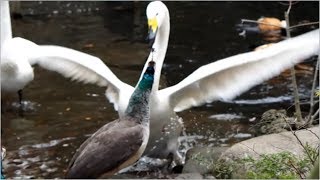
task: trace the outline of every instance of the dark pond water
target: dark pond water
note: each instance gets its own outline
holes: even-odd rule
[[[85,85],[67,80],[57,74],[35,67],[35,80],[24,89],[24,99],[28,105],[24,117],[20,117],[15,109],[2,113],[2,144],[7,150],[7,155],[4,161],[4,173],[9,178],[62,178],[69,161],[80,144],[92,133],[106,123],[118,117],[111,104],[109,104],[104,95],[104,88],[100,88],[93,85]],[[132,85],[136,84],[148,52],[147,45],[144,40],[147,30],[145,11],[148,2],[21,2],[23,18],[12,20],[13,34],[33,41],[39,44],[52,44],[64,46],[83,51],[100,57],[120,79]],[[282,18],[287,7],[277,2],[166,2],[171,16],[171,33],[167,54],[162,73],[162,87],[173,85],[181,80],[202,65],[209,63],[222,58],[252,50],[252,47],[266,43],[261,34],[248,34],[245,38],[238,35],[236,25],[240,23],[240,18],[257,19],[262,16],[269,16]],[[289,76],[279,76],[255,87],[232,102],[216,102],[185,111],[179,114],[183,119],[186,127],[186,131],[183,137],[189,146],[229,146],[252,136],[249,130],[250,126],[255,123],[248,120],[258,119],[263,112],[271,108],[277,108],[292,109],[292,90]],[[291,24],[307,21],[318,21],[319,4],[315,2],[299,2],[292,7]],[[309,96],[312,76],[302,72],[298,75],[301,96],[305,99]],[[293,33],[294,35],[311,29],[304,28]]]

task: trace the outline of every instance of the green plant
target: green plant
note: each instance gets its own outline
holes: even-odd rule
[[[297,158],[291,153],[287,152],[280,152],[282,153],[273,154],[261,155],[261,157],[259,160],[255,160],[251,158],[245,158],[241,160],[246,166],[247,168],[246,177],[252,179],[275,179],[273,178],[280,179],[294,179],[300,177],[295,173],[295,169],[293,164],[297,162]]]
[[[213,164],[214,163],[205,157],[200,154],[202,153],[197,153],[195,154],[191,157],[191,158],[196,161],[199,165],[204,166],[208,168],[211,168]]]
[[[292,153],[287,151],[282,152],[273,154],[266,154],[260,155],[260,158],[256,159],[250,156],[245,158],[237,159],[231,162],[230,161],[226,162],[220,161],[216,162],[213,167],[213,175],[217,178],[235,178],[258,179],[298,179],[306,178],[306,175],[310,172],[314,165],[313,165],[319,155],[318,148],[314,148],[307,144],[304,146],[306,151],[303,157],[298,157]]]
[[[319,150],[318,148],[314,148],[307,143],[304,147],[304,148],[306,152],[304,152],[308,155],[304,158],[310,158],[308,159],[312,162],[310,163],[314,163],[317,159],[319,155]]]
[[[232,175],[233,169],[235,165],[233,164],[220,161],[218,161],[213,167],[213,173],[214,177],[215,177],[219,179],[228,179],[232,178]]]

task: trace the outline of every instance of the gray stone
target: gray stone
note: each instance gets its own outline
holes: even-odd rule
[[[217,179],[213,176],[211,175],[208,175],[204,176],[204,179]]]
[[[288,118],[286,110],[283,109],[279,110],[273,109],[271,109],[263,113],[260,122],[255,126],[257,126],[256,130],[258,134],[268,134],[284,132],[290,130],[290,126],[291,127],[299,126],[298,122],[295,121],[295,118],[289,117]]]
[[[183,173],[174,178],[175,179],[203,179],[202,175],[198,173]]]
[[[265,135],[254,138],[240,142],[234,145],[224,152],[217,161],[225,167],[233,163],[237,163],[236,159],[241,159],[247,157],[251,157],[255,159],[259,159],[261,154],[271,154],[283,152],[290,152],[296,155],[296,157],[301,158],[305,155],[305,150],[297,139],[292,132],[281,132],[283,133]],[[309,144],[308,145],[315,148],[319,145],[319,126],[316,127],[300,130],[294,132],[303,145]],[[246,167],[240,164],[238,164],[233,168],[231,177],[235,179],[242,178],[246,178]]]
[[[304,156],[304,148],[300,144],[296,137],[294,136],[292,132],[281,132],[283,133],[265,135],[254,138],[240,142],[234,145],[227,150],[221,155],[220,159],[228,160],[229,159],[243,158],[249,156],[254,158],[258,158],[262,154],[268,154],[277,153],[285,151],[288,151],[300,157]],[[319,140],[317,136],[319,136],[319,126],[315,127],[302,130],[295,131],[296,136],[299,138],[303,145],[307,144],[313,147],[317,147]]]
[[[228,147],[197,147],[190,149],[187,153],[186,158],[186,162],[183,169],[182,173],[199,173],[202,175],[207,174],[212,172],[214,165],[214,164],[220,156],[227,148]]]

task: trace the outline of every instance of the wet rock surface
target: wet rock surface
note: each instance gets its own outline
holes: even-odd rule
[[[200,175],[204,178],[208,177],[209,179],[213,178],[216,173],[215,170],[222,167],[228,167],[228,164],[236,162],[239,159],[247,157],[251,157],[257,159],[263,154],[269,154],[278,153],[282,152],[287,151],[292,153],[298,157],[301,157],[305,155],[305,150],[297,139],[297,136],[303,145],[307,144],[312,147],[316,148],[319,144],[319,126],[311,128],[300,130],[295,131],[296,136],[291,132],[284,132],[266,135],[261,136],[247,140],[237,143],[230,147],[197,147],[190,149],[187,153],[186,158],[186,162],[183,169],[182,174],[177,177],[183,179],[190,176],[190,178],[196,177]],[[238,178],[245,177],[244,174],[246,171],[245,167],[239,165],[237,169],[233,170],[232,176],[233,178],[238,177]]]
[[[203,179],[203,176],[199,173],[185,173],[181,174],[174,178],[177,179]]]
[[[287,114],[286,110],[282,109],[278,110],[274,109],[270,109],[262,114],[261,120],[257,125],[257,133],[260,134],[268,134],[284,132],[290,130],[291,125],[295,124],[294,123],[294,118],[290,117],[287,116]]]
[[[317,147],[319,143],[319,140],[317,136],[319,136],[319,126],[316,127],[295,131],[295,135],[291,132],[284,132],[276,134],[265,135],[247,140],[238,143],[232,146],[221,155],[220,159],[228,160],[232,160],[236,158],[240,158],[248,156],[255,158],[259,158],[259,154],[266,154],[277,153],[285,151],[288,151],[298,156],[302,156],[304,154],[304,150],[300,143],[295,136],[296,135],[299,139],[303,145],[307,144],[313,147]]]
[[[197,147],[190,149],[187,153],[186,158],[186,162],[183,169],[182,173],[198,173],[202,175],[206,174],[210,174],[212,172],[214,164],[218,159],[222,153],[223,153],[229,148],[227,147]]]
[[[307,129],[299,130],[292,132],[281,132],[281,133],[265,135],[247,140],[238,143],[232,146],[222,154],[217,162],[217,164],[226,169],[232,165],[232,175],[228,174],[233,178],[245,178],[247,169],[244,165],[238,163],[240,159],[247,158],[259,159],[263,156],[260,155],[279,153],[284,152],[288,152],[294,154],[297,158],[302,159],[306,152],[302,145],[305,146],[307,145],[313,148],[317,148],[319,145],[319,126],[310,128]]]

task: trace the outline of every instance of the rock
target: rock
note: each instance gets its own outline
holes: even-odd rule
[[[215,176],[210,175],[206,175],[205,177],[204,175],[204,179],[218,179],[214,177]]]
[[[298,156],[304,156],[304,150],[292,132],[281,132],[283,133],[265,135],[254,138],[240,142],[236,144],[229,148],[226,152],[221,155],[220,159],[227,159],[242,158],[248,156],[255,158],[259,158],[259,154],[266,154],[277,153],[285,151],[288,151]],[[311,128],[307,128],[311,131],[305,130],[299,130],[294,132],[300,140],[304,145],[307,143],[313,147],[317,147],[319,140],[315,134],[319,135],[319,126]]]
[[[198,173],[184,173],[182,174],[181,174],[174,178],[175,179],[203,179],[202,175]]]
[[[189,150],[186,155],[186,162],[182,171],[184,173],[199,173],[202,175],[206,174],[211,173],[215,163],[223,152],[228,148],[226,147],[196,147]]]
[[[254,138],[240,142],[234,145],[222,153],[218,161],[218,164],[223,164],[224,167],[228,167],[228,164],[235,163],[237,159],[242,159],[248,157],[252,157],[253,159],[257,159],[263,154],[270,154],[284,152],[291,152],[299,158],[303,158],[305,155],[305,150],[297,139],[292,132],[281,132],[283,133],[265,135]],[[310,128],[296,131],[295,132],[296,135],[304,146],[307,144],[313,148],[317,148],[319,144],[319,126]],[[239,168],[233,169],[231,177],[234,178],[244,178],[246,170],[242,165],[238,165]]]
[[[256,133],[261,134],[268,134],[284,132],[290,129],[294,123],[294,118],[291,118],[287,116],[287,114],[286,110],[283,109],[279,110],[273,109],[271,109],[263,113],[260,121],[257,125],[258,132]]]

